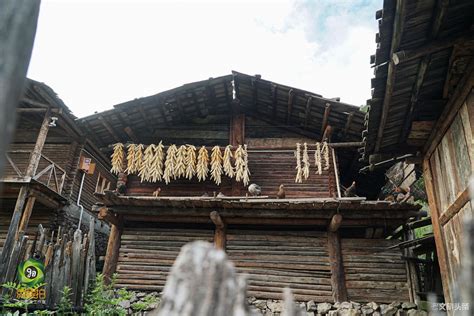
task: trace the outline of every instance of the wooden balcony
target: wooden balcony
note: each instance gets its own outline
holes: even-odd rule
[[[31,151],[25,150],[13,150],[6,153],[5,154],[7,162],[4,172],[3,177],[0,178],[0,182],[9,183],[23,183],[36,182],[42,184],[56,193],[61,195],[66,177],[66,171],[49,158],[42,154],[41,155],[38,167],[33,177],[26,176],[26,171],[30,158]]]

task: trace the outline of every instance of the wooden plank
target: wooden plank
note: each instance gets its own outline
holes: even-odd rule
[[[121,237],[123,230],[123,223],[121,218],[119,224],[120,225],[111,225],[110,235],[109,236],[103,269],[103,273],[108,283],[112,275],[115,272],[120,251]]]
[[[339,228],[341,226],[342,220],[343,219],[341,214],[334,214],[332,218],[328,227],[328,231],[331,232],[336,232]]]
[[[444,242],[444,238],[439,221],[440,212],[435,199],[435,187],[433,181],[432,169],[429,160],[425,158],[423,162],[423,173],[425,181],[425,186],[428,198],[432,221],[433,230],[439,265],[444,295],[446,302],[452,302],[453,300],[451,293],[449,279],[449,272],[447,264],[447,258],[446,247]]]
[[[456,199],[445,211],[441,213],[439,220],[439,223],[443,226],[461,210],[465,205],[467,203],[470,201],[469,190],[467,187],[465,190],[458,195]]]
[[[36,200],[36,196],[29,196],[24,210],[21,219],[17,233],[25,233],[28,226],[29,220]]]
[[[338,232],[328,231],[328,249],[329,257],[331,264],[331,277],[332,293],[334,302],[338,302],[347,301],[348,296],[347,293],[344,268],[342,255],[341,251],[341,247],[340,238]]]
[[[210,217],[212,221],[215,225],[214,244],[217,249],[226,250],[226,225],[222,219],[218,212],[214,211],[210,213]]]
[[[382,108],[382,113],[379,126],[377,133],[377,137],[374,151],[375,153],[379,152],[382,143],[385,126],[388,116],[392,95],[395,82],[395,63],[391,60],[388,66],[386,86]],[[401,0],[397,0],[396,3],[395,13],[393,27],[393,32],[390,50],[390,56],[398,49],[400,43],[403,30],[404,21],[405,15],[405,1]]]

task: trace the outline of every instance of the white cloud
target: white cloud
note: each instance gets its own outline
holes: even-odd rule
[[[261,1],[230,2],[128,2],[112,3],[108,1],[93,2],[57,1],[43,0],[36,40],[28,77],[47,83],[54,89],[76,115],[82,116],[109,109],[115,104],[135,98],[149,95],[193,81],[229,74],[232,69],[251,74],[260,74],[266,79],[312,91],[328,97],[341,96],[344,102],[360,105],[370,96],[371,71],[368,60],[375,48],[374,39],[375,24],[373,7],[360,9],[363,14],[351,11],[351,4],[343,2],[335,6],[333,2],[321,1],[318,6],[313,3]],[[363,17],[368,15],[371,19],[367,22]]]

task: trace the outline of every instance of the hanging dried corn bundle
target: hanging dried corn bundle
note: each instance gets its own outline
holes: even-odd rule
[[[161,181],[162,181],[163,171],[164,149],[164,145],[163,147],[161,140],[158,145],[154,145],[154,155],[152,161],[152,167],[150,177],[152,182]]]
[[[240,182],[243,181],[245,170],[244,150],[244,148],[240,145],[239,145],[234,154],[235,160],[235,177],[236,181]]]
[[[330,163],[329,158],[329,147],[327,142],[323,142],[322,149],[321,151],[325,161],[323,162],[325,163],[324,170],[329,170]]]
[[[169,146],[166,155],[165,165],[165,169],[163,175],[163,180],[164,178],[166,185],[170,182],[173,177],[174,180],[175,176],[176,160],[176,155],[178,150],[175,144]]]
[[[307,143],[304,143],[303,146],[303,156],[302,161],[303,163],[302,174],[305,180],[308,179],[310,171],[310,165],[308,151]]]
[[[199,181],[204,181],[206,180],[209,169],[208,168],[209,158],[207,149],[203,145],[199,150],[198,154],[197,165],[197,172],[196,170],[197,176]]]
[[[191,180],[192,178],[196,173],[196,150],[195,146],[191,145],[187,145],[185,159],[184,163],[185,161],[186,168],[185,175],[188,180]]]
[[[139,144],[135,146],[135,150],[134,159],[135,171],[133,172],[138,173],[140,169],[141,170],[143,163],[143,154],[144,146],[143,144]]]
[[[295,179],[295,183],[302,183],[302,176],[301,157],[301,144],[297,142],[296,147],[295,155],[296,159],[296,167],[297,173]]]
[[[173,178],[177,179],[184,176],[186,171],[185,159],[186,157],[186,147],[185,145],[181,145],[178,149],[176,155],[175,177]]]
[[[113,152],[111,156],[111,162],[112,166],[111,171],[112,173],[117,174],[123,171],[124,153],[124,145],[121,143],[117,143],[113,145]]]
[[[232,149],[232,145],[227,145],[224,151],[223,162],[223,167],[225,175],[226,175],[230,178],[233,178],[235,174],[234,167],[233,169],[232,162],[233,156]]]
[[[247,145],[244,145],[244,170],[243,179],[243,183],[246,187],[249,184],[250,180],[250,171],[248,167],[248,158]]]
[[[215,146],[212,148],[211,157],[211,179],[218,185],[222,184],[221,183],[221,176],[223,172],[223,167],[222,169],[223,161],[223,157],[219,146]]]
[[[135,165],[135,151],[136,145],[134,144],[129,144],[127,147],[127,167],[125,171],[125,173],[130,174],[134,173],[137,169]]]
[[[140,168],[139,169],[139,175],[141,182],[148,181],[150,181],[153,169],[153,161],[155,149],[155,145],[152,144],[148,146],[147,147],[144,152],[143,162]]]
[[[322,174],[321,154],[321,145],[318,141],[316,144],[315,157],[314,155],[315,161],[315,165],[317,170],[316,173],[320,175]]]

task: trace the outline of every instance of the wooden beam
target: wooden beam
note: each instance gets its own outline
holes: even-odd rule
[[[49,104],[41,102],[31,99],[24,97],[20,100],[20,101],[24,103],[38,107],[45,109],[49,108],[52,106]]]
[[[275,119],[277,115],[277,110],[278,98],[277,100],[278,94],[278,87],[277,85],[272,83],[270,85],[272,100],[272,118]]]
[[[308,125],[311,108],[312,102],[312,96],[309,96],[307,99],[305,110],[305,114],[304,127],[307,128],[308,128]]]
[[[223,81],[224,89],[225,93],[226,103],[228,107],[229,111],[232,111],[232,97],[229,92],[228,86],[228,82],[226,80],[224,83]]]
[[[441,214],[439,219],[440,225],[444,226],[446,223],[464,207],[466,203],[470,201],[469,190],[467,187],[464,191],[459,194],[454,202],[443,212]]]
[[[424,157],[429,158],[432,154],[445,134],[466,99],[474,86],[474,61],[471,60],[464,75],[458,83],[456,89],[446,105],[440,117],[433,128],[432,132],[426,142],[426,144],[422,151],[424,153]]]
[[[105,119],[103,116],[99,116],[98,118],[101,123],[106,129],[109,133],[114,139],[117,142],[121,142],[121,140],[120,138],[112,127]]]
[[[139,139],[138,138],[133,131],[131,127],[127,126],[123,129],[124,131],[134,143],[139,143]]]
[[[389,63],[388,68],[386,86],[382,109],[382,113],[378,130],[377,135],[376,143],[374,152],[377,153],[380,149],[382,142],[384,132],[390,106],[391,99],[395,81],[395,65],[392,59]],[[390,55],[392,55],[398,49],[400,42],[403,30],[404,20],[405,14],[405,0],[397,0],[396,5],[393,28],[393,32],[391,44]]]
[[[354,112],[352,112],[348,114],[344,130],[343,135],[344,135],[343,137],[345,138],[349,130],[353,120],[354,114]]]
[[[41,153],[44,146],[49,129],[49,125],[51,118],[51,112],[48,110],[45,114],[42,124],[39,131],[35,146],[32,152],[30,157],[28,166],[25,175],[27,177],[33,177],[36,173],[41,157]]]
[[[322,136],[328,124],[328,121],[331,109],[331,104],[326,102],[325,109],[322,122],[321,130],[321,134]]]
[[[333,132],[333,130],[332,126],[328,124],[325,129],[323,135],[322,133],[321,141],[324,142],[329,142],[331,141],[331,137]]]
[[[287,114],[286,123],[289,125],[291,122],[292,108],[293,110],[294,97],[295,93],[293,89],[290,89],[288,93],[288,97]]]
[[[451,296],[450,281],[449,283],[450,277],[448,266],[446,246],[444,242],[445,238],[439,221],[440,212],[436,203],[435,190],[432,171],[428,157],[423,162],[423,172],[427,196],[431,215],[433,231],[441,277],[444,295],[446,302],[453,302],[453,297]]]
[[[347,301],[348,296],[345,281],[345,276],[344,267],[341,248],[340,237],[337,230],[336,232],[328,231],[328,250],[331,272],[331,277],[332,295],[335,302],[340,302]]]
[[[231,121],[230,126],[231,124],[230,130],[229,137],[230,135],[229,143],[233,146],[243,145],[245,142],[245,114],[233,114],[231,118]]]
[[[31,216],[32,212],[36,199],[35,195],[30,195],[27,200],[25,208],[22,215],[21,220],[17,234],[17,240],[18,238],[18,234],[25,233],[28,226],[29,220]]]
[[[217,249],[226,250],[226,225],[221,217],[217,211],[213,211],[210,213],[210,217],[215,226],[214,242],[215,246]]]
[[[48,109],[46,108],[18,108],[16,109],[17,113],[43,113],[47,112]],[[59,112],[59,109],[50,109],[51,113],[55,113]]]
[[[458,37],[453,37],[445,39],[439,40],[435,40],[429,43],[424,45],[417,49],[399,51],[393,54],[392,58],[392,62],[396,65],[422,57],[451,47],[459,43],[471,40],[474,36],[471,32]]]
[[[118,225],[111,225],[111,228],[108,241],[107,248],[103,270],[103,273],[105,277],[105,282],[110,283],[112,275],[116,270],[118,260],[120,251],[121,240],[121,236],[123,231],[123,220],[119,217]]]
[[[98,209],[98,219],[106,221],[112,225],[120,226],[118,225],[120,225],[118,216],[111,211],[111,210],[104,206]]]
[[[339,228],[341,226],[342,220],[342,215],[338,213],[334,215],[333,216],[328,226],[328,231],[332,232],[336,232]]]

